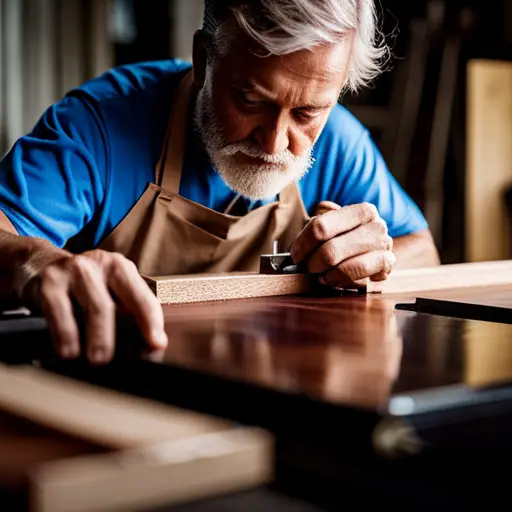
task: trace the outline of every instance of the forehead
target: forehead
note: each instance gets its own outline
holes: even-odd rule
[[[332,95],[338,96],[342,87],[346,82],[352,42],[352,37],[347,37],[346,41],[336,44],[326,44],[310,50],[302,50],[287,55],[262,57],[252,43],[243,36],[238,36],[227,45],[218,64],[218,70],[224,78],[234,85],[248,85],[255,84],[277,95],[287,90],[293,90],[303,96]]]

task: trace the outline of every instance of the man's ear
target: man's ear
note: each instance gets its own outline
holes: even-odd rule
[[[193,63],[194,83],[198,89],[202,89],[205,81],[207,62],[207,49],[205,43],[205,33],[201,30],[196,30],[193,39]]]

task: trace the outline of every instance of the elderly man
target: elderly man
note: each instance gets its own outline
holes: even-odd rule
[[[80,347],[74,304],[82,308],[86,324],[86,354],[93,363],[108,362],[114,350],[116,306],[131,312],[151,348],[167,345],[161,308],[139,274],[173,274],[257,269],[259,255],[270,251],[274,240],[327,285],[352,286],[385,280],[394,266],[425,266],[439,263],[424,217],[388,171],[367,130],[337,102],[343,89],[355,90],[377,75],[386,49],[377,43],[373,0],[207,0],[204,25],[194,36],[193,65],[172,60],[119,67],[74,90],[46,111],[31,133],[19,139],[0,164],[0,261],[3,290],[41,308],[47,318],[60,356],[77,357]]]

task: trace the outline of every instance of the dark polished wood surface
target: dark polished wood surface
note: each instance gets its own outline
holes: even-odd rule
[[[334,299],[276,298],[184,306],[169,306],[165,308],[166,328],[169,338],[169,347],[163,357],[163,362],[283,391],[310,396],[335,403],[381,409],[386,407],[391,395],[435,387],[454,385],[487,385],[512,379],[512,365],[506,365],[512,357],[512,326],[413,313],[394,309],[397,303],[413,303],[414,297],[368,295]],[[467,297],[476,291],[465,291]]]
[[[169,306],[164,307],[169,344],[165,353],[151,354],[149,358],[162,370],[166,367],[217,377],[222,379],[303,397],[382,412],[389,406],[390,397],[421,390],[451,386],[486,386],[512,381],[512,325],[406,311],[397,309],[401,305],[414,305],[415,296],[369,294],[332,298],[279,297]],[[16,325],[17,330],[29,329],[26,333],[13,332],[10,343],[2,343],[1,350],[11,346],[20,357],[49,359],[43,354],[23,354],[25,343],[37,352],[50,347],[48,340],[44,341],[44,323],[36,319],[21,319]],[[420,296],[448,300],[500,301],[504,304],[512,294],[510,288],[492,288],[425,293]],[[125,349],[138,336],[129,323],[121,322],[118,344],[119,350],[118,360],[123,360]],[[64,371],[74,373],[76,365],[63,363]],[[92,370],[94,377],[109,373],[108,367],[105,372]],[[134,374],[142,371],[131,358]],[[3,322],[1,334],[9,330]]]
[[[288,392],[302,393],[332,401],[372,407],[383,405],[399,372],[402,348],[398,318],[389,302],[358,297],[347,297],[340,299],[274,298],[210,304],[191,307],[165,307],[166,328],[169,338],[169,347],[164,356],[164,362],[215,373],[234,379],[246,380],[256,384]]]
[[[512,381],[512,325],[406,311],[397,309],[401,305],[414,305],[415,296],[369,294],[335,298],[279,297],[169,306],[164,307],[169,344],[165,353],[151,354],[149,358],[162,370],[167,367],[258,387],[335,404],[385,412],[392,397],[421,390],[451,386],[481,387]],[[0,329],[2,357],[12,349],[18,359],[47,359],[51,349],[43,321],[36,319],[21,319],[16,322],[1,322]],[[507,304],[512,294],[510,287],[471,289],[421,294],[427,298]],[[126,347],[132,346],[137,334],[128,322],[120,322],[118,361],[123,360]],[[136,374],[142,371],[133,357],[128,364]],[[64,372],[74,373],[76,365],[63,363]],[[91,370],[94,376],[108,374],[107,370]],[[41,354],[31,354],[29,350],[23,350],[25,344]]]

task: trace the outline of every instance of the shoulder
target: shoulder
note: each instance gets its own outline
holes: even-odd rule
[[[313,165],[301,182],[300,186],[304,193],[308,209],[318,202],[330,198],[338,198],[347,185],[347,180],[352,180],[357,173],[358,163],[371,146],[371,139],[368,131],[362,123],[342,105],[337,104],[332,110],[322,132],[314,146],[313,155]]]
[[[116,67],[70,91],[73,96],[82,94],[99,103],[111,100],[133,97],[155,89],[160,89],[168,91],[180,72],[191,67],[190,63],[179,60],[167,60],[161,61],[143,62]]]
[[[347,179],[355,179],[358,173],[364,169],[372,162],[381,166],[385,165],[376,146],[373,141],[367,128],[344,106],[337,104],[332,110],[325,126],[314,148],[315,174],[319,174],[324,182],[329,184],[329,188],[337,194],[345,185]]]
[[[157,158],[165,134],[173,90],[177,85],[182,71],[191,68],[191,63],[179,60],[167,60],[137,63],[116,67],[70,91],[54,108],[62,125],[69,125],[73,140],[97,148],[100,143],[104,152],[93,151],[94,156],[102,160],[106,181],[112,172],[123,167],[125,171],[135,165],[147,167],[151,167]]]
[[[332,110],[325,126],[317,142],[316,147],[319,156],[330,157],[336,156],[345,158],[352,156],[359,146],[363,145],[370,140],[369,133],[366,127],[344,106],[337,104]]]
[[[110,137],[123,136],[134,131],[134,137],[140,132],[147,132],[147,126],[165,124],[166,108],[170,101],[173,82],[177,82],[180,72],[190,67],[189,63],[177,60],[146,62],[116,67],[93,79],[69,91],[64,97],[49,108],[34,129],[44,138],[49,134],[43,129],[50,123],[53,130],[66,133],[75,143],[87,142],[97,144],[98,136],[108,147]]]
[[[388,224],[390,235],[394,237],[425,229],[427,224],[420,210],[391,174],[378,148],[366,127],[343,106],[337,105],[332,111],[321,135],[318,140],[313,153],[314,163],[310,171],[304,178],[300,185],[306,207],[310,213],[314,210],[315,205],[324,200],[332,201],[342,206],[358,203],[367,202],[374,204],[378,209],[381,216]]]

